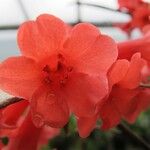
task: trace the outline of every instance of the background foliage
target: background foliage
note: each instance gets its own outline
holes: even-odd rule
[[[73,118],[72,118],[69,123],[69,125],[68,129],[65,128],[62,130],[60,135],[54,138],[51,141],[50,140],[48,145],[44,146],[42,150],[145,150],[135,141],[134,141],[126,135],[116,128],[112,129],[109,131],[105,132],[98,129],[95,129],[88,138],[84,139],[83,139],[79,137],[77,132],[75,132],[75,122]],[[150,110],[146,110],[148,111],[141,113],[136,122],[132,125],[128,125],[132,130],[134,132],[145,139],[149,144],[150,142]]]

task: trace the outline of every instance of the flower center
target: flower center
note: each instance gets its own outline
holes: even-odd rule
[[[64,86],[66,84],[70,74],[72,72],[73,68],[74,67],[68,66],[67,67],[64,57],[60,54],[58,54],[56,58],[54,55],[53,59],[50,58],[48,63],[46,63],[46,66],[45,64],[42,70],[42,73],[44,78],[44,82],[49,85],[60,86]]]

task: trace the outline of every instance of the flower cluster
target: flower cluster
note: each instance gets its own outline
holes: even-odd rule
[[[80,23],[71,28],[55,16],[45,14],[38,17],[36,21],[28,21],[21,25],[18,32],[18,43],[22,56],[10,57],[0,64],[0,89],[24,100],[7,107],[1,110],[0,131],[0,136],[6,136],[10,137],[9,148],[19,150],[27,149],[31,150],[36,149],[49,138],[59,134],[59,128],[64,127],[68,122],[70,115],[74,114],[77,120],[77,125],[79,133],[81,137],[87,137],[95,127],[97,120],[102,120],[102,124],[101,128],[106,130],[119,124],[122,118],[131,123],[135,121],[140,112],[147,108],[150,104],[150,90],[141,86],[141,85],[149,82],[148,77],[150,74],[150,34],[148,33],[141,39],[120,43],[116,43],[113,39],[106,35],[101,34],[98,28],[88,23]],[[31,131],[34,138],[30,136]]]
[[[141,30],[143,33],[143,29],[150,24],[150,4],[147,2],[145,2],[141,0],[118,0],[118,4],[119,4],[120,11],[125,11],[131,16],[131,20],[129,22],[121,24],[122,25],[116,25],[118,26],[125,31],[130,34],[133,29],[137,28]]]

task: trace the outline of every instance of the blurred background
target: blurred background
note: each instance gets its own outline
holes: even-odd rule
[[[0,61],[4,59],[9,56],[15,55],[19,53],[16,42],[16,38],[17,30],[18,26],[26,20],[35,19],[39,14],[48,13],[55,15],[59,17],[66,22],[72,24],[74,24],[80,21],[85,22],[89,22],[93,23],[97,25],[101,28],[101,32],[105,33],[113,37],[115,40],[120,41],[127,39],[127,35],[124,32],[117,28],[112,28],[110,24],[116,22],[125,22],[131,18],[126,14],[110,11],[101,8],[84,5],[82,5],[78,6],[76,0],[25,0],[0,0]],[[80,2],[85,3],[95,4],[114,9],[118,8],[117,0],[80,0]],[[133,37],[135,37],[139,36],[139,34],[137,31],[133,32]]]
[[[102,33],[109,35],[117,41],[121,41],[129,39],[128,38],[125,32],[124,32],[118,28],[112,27],[113,23],[127,22],[130,18],[128,14],[111,11],[107,10],[101,7],[107,7],[113,10],[119,9],[118,8],[117,0],[80,0],[81,3],[88,3],[102,6],[98,7],[79,4],[79,1],[75,0],[0,0],[0,62],[10,56],[14,56],[19,54],[16,39],[17,33],[17,29],[21,23],[27,20],[35,19],[39,15],[45,13],[49,13],[61,18],[61,19],[70,24],[73,25],[79,22],[89,22],[94,24],[98,26]],[[72,118],[67,129],[63,129],[60,135],[50,141],[49,144],[43,147],[43,150],[49,150],[53,149],[58,150],[102,150],[142,150],[139,144],[129,138],[117,129],[113,129],[107,132],[96,130],[86,139],[81,139],[74,130],[75,128],[75,123]],[[150,143],[150,110],[141,114],[137,121],[134,125],[130,125],[130,128],[135,132],[141,136]],[[136,29],[132,34],[131,38],[137,38],[141,35]],[[6,98],[6,95],[0,93],[0,99]]]

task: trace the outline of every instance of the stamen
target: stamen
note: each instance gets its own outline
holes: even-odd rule
[[[57,69],[59,72],[63,67],[62,63],[59,61],[58,60]]]
[[[68,68],[67,66],[67,71],[70,72],[74,69],[72,68],[74,67],[70,66]]]
[[[47,64],[43,69],[44,72],[50,73],[50,71],[51,71],[49,66]]]
[[[63,58],[62,54],[59,53],[58,55],[58,59],[62,59]]]
[[[47,84],[53,83],[52,82],[52,81],[49,77],[45,77],[44,80]]]
[[[67,73],[64,77],[64,79],[68,79],[68,75]]]
[[[66,81],[65,79],[61,80],[60,79],[60,84],[63,85],[65,85]]]

